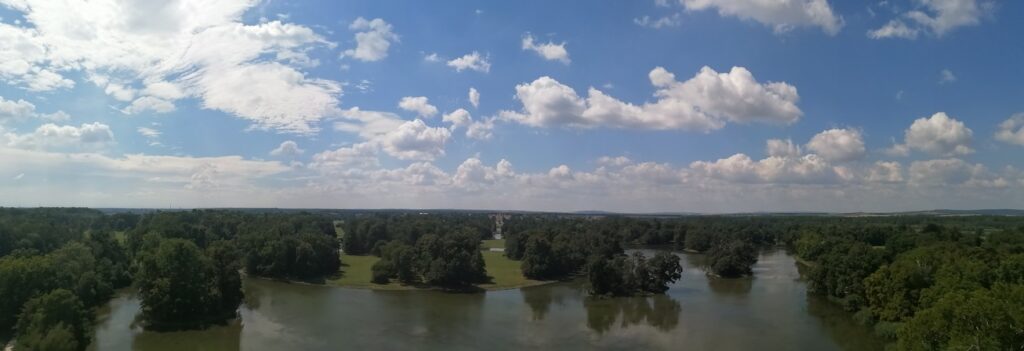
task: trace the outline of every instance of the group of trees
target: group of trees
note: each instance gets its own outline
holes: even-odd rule
[[[0,209],[0,289],[0,329],[14,329],[18,348],[32,350],[80,350],[88,346],[91,337],[92,309],[107,301],[114,290],[130,283],[130,261],[124,250],[105,225],[96,225],[95,221],[104,217],[101,212],[81,209],[57,210]]]
[[[456,232],[475,236],[479,240],[490,236],[494,229],[494,221],[485,213],[470,213],[448,212],[429,214],[422,214],[414,212],[383,212],[379,213],[362,213],[344,216],[342,249],[346,254],[359,255],[371,254],[380,255],[379,248],[391,241],[399,241],[413,246],[422,237],[430,234],[441,236]]]
[[[405,284],[420,283],[435,286],[458,288],[487,281],[487,277],[483,257],[479,249],[479,237],[473,234],[463,232],[441,236],[430,234],[420,237],[413,247],[398,240],[392,241],[379,248],[381,258],[372,268],[372,278],[374,282],[382,284],[388,283],[391,279],[396,279]]]
[[[732,278],[748,275],[752,273],[752,266],[757,262],[757,249],[752,245],[745,241],[737,239],[733,239],[716,243],[707,250],[705,256],[705,264],[710,272],[721,277]]]
[[[190,241],[182,239],[163,239],[155,249],[148,251],[140,259],[136,282],[143,304],[143,316],[153,328],[167,330],[201,327],[233,317],[243,297],[241,282],[238,272],[240,268],[238,254],[224,241],[214,242],[204,251]]]
[[[594,257],[623,260],[614,256],[623,252],[622,246],[671,245],[678,249],[707,253],[707,268],[710,273],[724,277],[737,277],[749,274],[757,256],[757,247],[774,244],[780,235],[765,230],[767,226],[763,220],[754,221],[744,218],[712,218],[698,217],[676,218],[610,217],[586,220],[575,218],[564,218],[557,220],[531,219],[528,215],[526,219],[514,218],[510,221],[519,232],[506,230],[506,256],[512,259],[521,260],[523,273],[529,278],[542,280],[561,279],[588,271]]]
[[[243,253],[244,262],[247,273],[266,277],[308,280],[314,280],[336,274],[340,266],[339,245],[333,223],[329,219],[311,215],[290,215],[288,216],[262,216],[240,226],[238,240],[240,249]]]
[[[649,259],[641,252],[634,252],[633,256],[617,255],[610,257],[596,257],[588,264],[587,271],[591,295],[604,296],[632,296],[640,294],[661,294],[668,290],[668,285],[680,278],[683,270],[678,256],[667,252],[659,252]]]
[[[107,214],[89,209],[0,209],[0,329],[13,330],[18,350],[82,350],[88,346],[91,336],[93,309],[107,302],[115,290],[135,284],[141,298],[144,321],[149,328],[168,329],[198,328],[232,318],[243,298],[241,272],[244,267],[252,275],[291,279],[315,279],[337,273],[339,265],[338,244],[331,219],[323,215],[304,213],[249,213],[238,211],[187,211]]]
[[[337,273],[340,263],[337,238],[332,220],[323,216],[306,213],[247,213],[232,211],[197,210],[193,211],[152,213],[142,217],[138,225],[127,233],[128,248],[135,259],[136,280],[143,306],[143,314],[150,327],[162,329],[181,329],[200,328],[233,317],[242,299],[240,271],[244,268],[247,274],[269,278],[315,280]]]
[[[808,277],[812,292],[826,295],[838,301],[847,309],[856,312],[858,320],[873,324],[879,334],[896,339],[898,348],[908,350],[962,349],[1013,349],[1024,344],[1024,269],[1024,228],[983,217],[917,225],[904,223],[872,229],[835,227],[822,230],[807,229],[792,242],[801,258],[812,261]],[[858,235],[866,232],[880,232],[882,235]]]
[[[427,215],[398,211],[379,213],[360,212],[316,213],[259,211],[188,211],[108,214],[88,209],[0,209],[0,328],[13,331],[19,349],[83,350],[89,344],[92,310],[107,301],[116,289],[135,284],[142,298],[143,316],[150,327],[181,328],[200,327],[232,317],[243,299],[240,272],[265,277],[316,281],[339,271],[339,248],[350,254],[376,254],[382,258],[373,268],[374,281],[455,287],[484,282],[487,278],[479,242],[493,231],[493,221],[486,213],[452,212]],[[587,277],[592,294],[606,296],[657,294],[682,275],[678,256],[666,253],[648,257],[641,254],[625,255],[623,248],[662,244],[704,253],[709,272],[726,277],[749,275],[759,247],[786,244],[808,263],[809,292],[827,295],[905,349],[1004,349],[1024,344],[1024,222],[1018,217],[983,216],[963,217],[905,216],[863,218],[818,216],[777,216],[639,217],[538,214],[517,214],[504,221],[507,257],[519,261],[524,274],[531,279],[550,280]]]
[[[639,251],[630,256],[625,255],[620,238],[608,232],[576,232],[573,227],[548,226],[541,229],[532,229],[517,233],[509,233],[506,239],[506,257],[521,261],[521,269],[527,278],[539,280],[554,280],[583,275],[590,281],[590,294],[600,296],[626,296],[663,293],[668,289],[668,285],[681,277],[682,268],[678,256],[662,251],[649,260]]]

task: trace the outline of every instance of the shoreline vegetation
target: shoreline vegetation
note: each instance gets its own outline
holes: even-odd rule
[[[505,241],[501,239],[482,240],[480,248],[485,264],[485,270],[490,281],[474,285],[476,291],[496,291],[530,287],[557,283],[561,280],[535,280],[527,278],[523,275],[519,262],[505,257],[504,253],[499,251],[490,251],[490,249],[505,249]],[[380,260],[378,256],[368,255],[357,255],[341,254],[342,265],[338,276],[327,278],[323,285],[344,288],[385,291],[448,291],[446,288],[421,284],[402,284],[396,281],[385,284],[379,284],[372,282],[372,266]]]
[[[1016,326],[1024,323],[1024,218],[989,216],[948,218],[931,216],[854,218],[822,217],[676,217],[662,218],[544,214],[501,215],[502,240],[484,240],[498,231],[496,215],[452,211],[428,215],[384,211],[267,213],[224,210],[106,214],[94,209],[0,209],[0,306],[0,328],[10,333],[18,349],[36,349],[58,340],[62,350],[83,351],[91,341],[92,319],[84,317],[110,299],[118,288],[138,287],[142,317],[148,324],[203,328],[207,323],[237,309],[244,297],[240,273],[285,282],[377,290],[429,290],[458,293],[522,288],[585,277],[589,296],[634,296],[663,293],[681,276],[680,258],[662,251],[652,256],[623,249],[672,245],[672,251],[700,251],[699,265],[719,276],[740,277],[751,274],[759,249],[784,245],[807,271],[807,294],[825,296],[876,332],[906,349],[941,349],[969,345],[976,349],[997,349],[1024,344],[1024,337]]]

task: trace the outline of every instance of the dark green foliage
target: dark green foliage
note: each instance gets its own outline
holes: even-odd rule
[[[51,263],[48,257],[40,256],[18,257],[9,256],[0,259],[0,328],[7,329],[13,327],[23,305],[30,299],[38,294],[57,288],[56,282],[51,279],[56,269]]]
[[[216,288],[220,295],[219,301],[212,302],[215,311],[221,311],[222,313],[229,314],[237,308],[244,298],[244,294],[242,288],[241,276],[239,272],[241,269],[241,257],[236,246],[230,241],[221,240],[212,243],[206,250],[206,256],[209,257],[212,264],[212,272],[213,278],[216,283]]]
[[[342,247],[345,253],[354,255],[379,254],[374,248],[380,243],[397,240],[412,246],[422,237],[429,234],[440,236],[446,236],[450,233],[460,232],[476,237],[478,241],[492,234],[494,220],[481,213],[433,213],[429,215],[422,215],[418,213],[402,213],[383,213],[361,214],[345,219]]]
[[[65,289],[73,292],[88,307],[96,306],[106,301],[112,293],[112,282],[114,278],[106,274],[102,269],[112,270],[108,266],[98,265],[92,250],[84,244],[73,242],[47,255],[9,256],[0,259],[0,319],[0,327],[7,328],[13,326],[17,314],[25,303],[33,297],[55,289]]]
[[[483,282],[487,279],[483,257],[479,249],[479,237],[466,233],[456,233],[440,237],[432,234],[421,237],[417,242],[416,248],[415,268],[424,283],[431,285],[444,286],[462,286],[470,284]]]
[[[72,292],[64,289],[58,289],[28,301],[24,306],[17,323],[17,350],[63,350],[72,351],[83,350],[88,346],[91,339],[92,325],[92,314]]]
[[[702,216],[680,217],[550,214],[511,214],[503,221],[507,257],[520,260],[531,278],[561,279],[583,274],[589,278],[593,292],[602,295],[630,295],[662,292],[679,277],[678,258],[668,254],[651,257],[623,256],[623,246],[667,245],[701,251],[739,241],[754,248],[785,245],[811,264],[807,277],[812,291],[840,301],[864,323],[875,323],[875,330],[895,338],[906,349],[1006,349],[1022,343],[1006,330],[1020,330],[1020,292],[1024,279],[1024,219],[1011,216],[903,216],[869,217],[814,216]],[[194,297],[164,302],[171,315],[195,324],[208,324],[232,316],[242,297],[239,268],[245,267],[249,274],[317,281],[338,271],[339,233],[345,250],[352,254],[373,252],[386,262],[374,268],[375,279],[457,287],[486,280],[478,242],[492,233],[495,220],[484,212],[354,211],[231,211],[209,210],[106,214],[88,209],[0,209],[0,328],[13,329],[25,304],[58,288],[68,291],[87,311],[106,302],[113,290],[134,281],[170,295],[179,293],[159,284],[194,285]],[[45,333],[23,339],[38,349],[81,347],[75,326],[58,322]],[[167,239],[181,239],[195,246],[174,251],[193,260],[169,265],[178,268],[158,269],[154,261]]]
[[[550,242],[542,236],[531,236],[527,243],[521,264],[521,268],[525,276],[531,279],[544,280],[562,276],[563,274],[558,258],[552,249]]]
[[[510,233],[505,235],[505,256],[513,260],[520,260],[522,259],[526,249],[526,244],[531,236],[531,232],[523,232],[521,233]]]
[[[668,285],[681,278],[682,268],[678,257],[670,253],[659,253],[649,260],[640,252],[635,252],[632,256],[620,255],[609,257],[595,256],[587,266],[587,273],[590,284],[590,294],[598,296],[631,296],[641,294],[658,294],[663,293],[668,289]]]
[[[521,250],[521,267],[525,276],[532,279],[545,280],[563,279],[575,275],[584,269],[588,261],[596,257],[610,257],[621,254],[623,250],[614,236],[607,233],[576,233],[568,231],[557,231],[553,230],[548,232],[536,231],[519,234],[520,241],[526,241]]]
[[[809,277],[809,289],[814,292],[822,293],[840,300],[845,308],[850,311],[855,311],[867,304],[866,295],[863,281],[884,263],[884,252],[861,242],[856,242],[844,239],[833,242],[817,259],[821,264],[812,267]]]
[[[614,296],[622,296],[631,294],[632,290],[625,284],[625,256],[617,256],[613,258],[595,258],[588,264],[587,273],[591,295]]]
[[[393,277],[404,283],[411,283],[418,279],[417,274],[414,270],[415,265],[415,261],[417,257],[414,247],[410,246],[398,241],[394,241],[382,246],[381,251],[382,261],[386,261],[390,263],[392,268],[389,272],[389,277]]]
[[[1024,341],[1024,285],[998,285],[990,289],[979,289],[967,292],[959,291],[948,293],[941,298],[931,307],[917,312],[905,325],[899,334],[899,348],[905,350],[1009,350],[1020,349]]]
[[[703,252],[711,248],[714,244],[715,238],[713,233],[707,228],[695,228],[695,229],[688,231],[685,240],[685,248],[691,250],[699,252]]]
[[[740,240],[732,240],[727,242],[721,242],[714,245],[706,252],[706,264],[710,272],[718,276],[730,278],[743,276],[751,274],[751,269],[757,260],[757,249],[748,243]]]
[[[669,284],[676,281],[681,278],[683,270],[679,257],[674,254],[666,252],[658,252],[653,258],[648,261],[648,268],[652,278],[648,283],[644,290],[651,292],[660,293],[667,291]]]
[[[473,284],[485,282],[487,278],[482,254],[479,249],[479,240],[477,236],[467,232],[439,236],[431,234],[420,237],[415,246],[410,246],[399,240],[395,240],[378,246],[381,259],[372,268],[372,281],[379,284],[386,284],[393,278],[404,284],[419,283],[437,286],[458,288]]]
[[[69,241],[81,240],[94,222],[103,218],[103,214],[96,210],[77,208],[49,208],[27,209],[0,208],[0,258],[18,250],[40,254],[46,254],[59,248]]]
[[[239,286],[230,273],[218,272],[212,260],[208,257],[192,242],[182,239],[164,239],[156,250],[143,258],[137,277],[137,283],[142,303],[142,313],[151,326],[160,329],[181,329],[200,328],[233,316],[240,300]],[[218,253],[218,260],[230,260],[230,252],[213,247]]]
[[[395,270],[395,265],[391,261],[385,260],[381,260],[372,265],[372,275],[371,282],[378,284],[385,284],[389,283],[391,277],[396,275]]]
[[[244,255],[245,268],[248,273],[261,276],[280,278],[317,279],[336,273],[340,266],[338,247],[333,225],[324,219],[308,216],[265,216],[240,226],[239,244]]]

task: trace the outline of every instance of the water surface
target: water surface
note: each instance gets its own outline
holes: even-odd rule
[[[820,298],[808,296],[794,259],[781,250],[762,253],[750,279],[721,279],[708,277],[698,266],[701,255],[683,254],[684,275],[665,295],[642,298],[588,299],[580,282],[562,283],[516,290],[493,291],[483,294],[453,294],[430,291],[375,291],[289,284],[251,278],[244,281],[247,303],[240,310],[240,321],[201,331],[163,333],[143,331],[136,324],[140,301],[127,293],[116,297],[100,314],[93,349],[106,350],[334,350],[338,349],[497,350],[524,349],[557,350],[674,350],[685,349],[712,350],[877,350],[885,346],[866,328],[855,324],[847,313]]]

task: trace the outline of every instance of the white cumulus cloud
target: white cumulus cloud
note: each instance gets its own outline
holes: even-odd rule
[[[994,138],[1000,141],[1018,145],[1024,145],[1024,113],[1019,113],[1012,116],[1000,124]]]
[[[349,30],[360,31],[354,35],[357,45],[355,48],[344,51],[344,56],[351,57],[363,61],[378,61],[388,57],[388,51],[393,42],[399,42],[399,37],[392,30],[392,25],[379,18],[368,20],[362,17],[359,17],[349,25]]]
[[[549,77],[541,77],[530,83],[519,84],[516,88],[516,98],[524,105],[521,112],[505,111],[501,113],[502,118],[537,127],[565,126],[582,128],[599,127],[646,129],[671,129],[694,130],[705,132],[722,128],[728,122],[745,123],[758,122],[782,124],[795,122],[803,114],[796,104],[799,98],[796,88],[788,84],[779,82],[759,83],[749,71],[741,67],[733,67],[730,72],[720,73],[704,66],[693,78],[683,82],[676,81],[673,74],[658,66],[649,75],[652,84],[659,89],[655,93],[658,101],[637,105],[618,100],[595,88],[589,88],[587,98],[580,97],[572,88]]]
[[[722,16],[731,16],[759,22],[772,27],[778,33],[786,32],[795,27],[806,26],[819,27],[828,34],[835,35],[844,25],[842,17],[835,14],[831,6],[827,0],[775,0],[771,1],[755,0],[678,0],[689,11],[697,11],[715,9]]]
[[[77,127],[72,125],[60,125],[48,123],[39,126],[33,133],[21,134],[10,132],[0,135],[0,140],[9,147],[24,149],[99,148],[114,142],[114,135],[109,126],[98,122],[84,123]]]
[[[0,23],[0,80],[35,92],[73,87],[76,83],[67,77],[84,76],[117,100],[132,103],[122,109],[129,113],[145,111],[166,112],[173,109],[173,100],[196,97],[204,108],[219,110],[251,121],[258,128],[307,134],[317,131],[316,121],[336,113],[340,88],[336,82],[306,77],[299,69],[317,65],[307,53],[318,48],[335,46],[308,27],[276,21],[247,25],[242,20],[243,14],[259,3],[248,0],[228,0],[212,2],[201,0],[83,2],[71,0],[25,0],[8,3],[10,9],[24,18],[25,22]]]
[[[464,70],[471,70],[486,73],[490,71],[491,65],[487,57],[483,56],[476,51],[473,52],[447,62],[447,66],[454,68],[457,72],[461,72]]]
[[[860,131],[853,129],[830,129],[817,134],[807,143],[807,149],[819,155],[832,162],[843,162],[856,160],[862,158],[865,154],[865,145]]]
[[[288,140],[283,142],[276,148],[270,151],[270,156],[283,156],[294,157],[302,154],[306,151],[299,147],[297,143],[291,140]]]
[[[404,97],[399,101],[398,107],[407,111],[416,112],[419,117],[424,118],[434,117],[438,112],[437,108],[429,103],[429,98],[421,96],[419,97]]]
[[[939,156],[952,156],[972,154],[975,150],[970,146],[973,139],[973,131],[962,122],[952,118],[943,112],[939,112],[928,118],[920,118],[914,121],[904,134],[904,143],[895,145],[886,151],[891,155],[906,156],[912,150],[916,150]]]
[[[890,20],[881,27],[868,31],[868,37],[875,39],[898,38],[905,39],[916,39],[920,34],[925,33],[941,37],[957,28],[977,25],[994,10],[995,2],[987,0],[916,0],[907,4],[908,9],[899,13],[899,17]]]
[[[546,60],[553,61],[558,61],[564,64],[569,64],[571,61],[568,51],[565,47],[566,43],[555,44],[554,42],[541,43],[539,44],[535,42],[535,38],[529,33],[522,38],[522,50],[529,50],[534,52]]]

